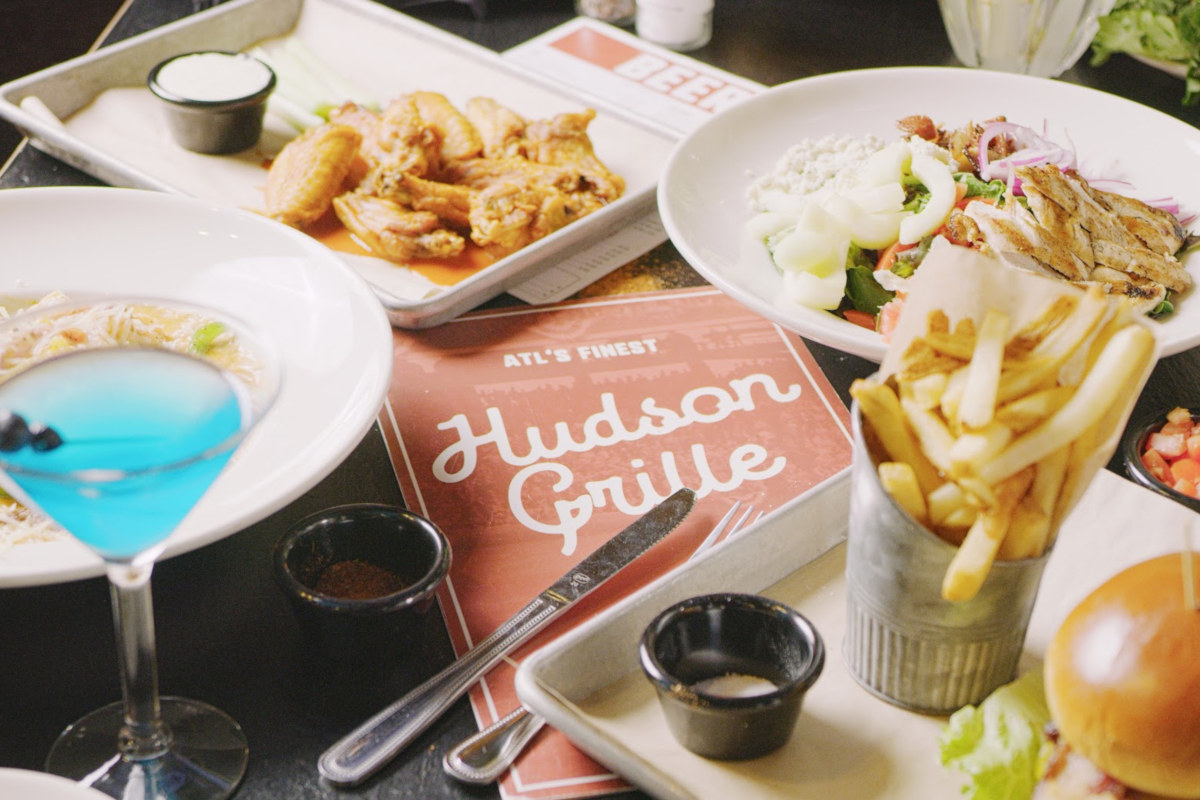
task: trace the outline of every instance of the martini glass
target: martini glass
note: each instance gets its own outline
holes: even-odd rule
[[[110,584],[123,699],[89,714],[67,728],[51,748],[45,770],[74,779],[114,797],[213,800],[233,794],[245,772],[249,748],[240,726],[220,710],[199,701],[159,696],[150,581],[153,565],[167,538],[200,499],[279,394],[280,359],[266,340],[223,312],[167,301],[132,298],[110,298],[28,310],[0,323],[0,366],[18,366],[0,385],[0,478],[15,498],[42,511],[104,559]],[[75,346],[81,327],[101,330],[102,346]],[[32,341],[54,354],[29,358]]]

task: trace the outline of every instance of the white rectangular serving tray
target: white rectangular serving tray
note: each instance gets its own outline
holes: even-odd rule
[[[218,203],[260,209],[266,162],[296,132],[270,114],[260,147],[235,156],[209,156],[184,151],[171,140],[160,110],[144,84],[149,70],[165,57],[196,49],[245,50],[262,41],[289,35],[298,37],[333,70],[383,103],[403,93],[420,89],[443,92],[457,107],[476,94],[492,97],[531,119],[593,106],[598,114],[588,129],[600,159],[627,181],[626,194],[619,200],[451,286],[431,291],[427,282],[378,258],[345,257],[374,288],[394,325],[406,328],[429,328],[453,318],[525,280],[563,254],[591,245],[653,209],[658,176],[676,138],[636,120],[618,108],[582,99],[569,88],[509,61],[494,52],[370,0],[231,0],[226,3],[0,86],[0,116],[12,122],[42,150],[111,185],[188,194]]]
[[[520,700],[566,734],[582,750],[654,797],[672,800],[787,798],[791,800],[864,800],[871,797],[910,800],[957,797],[964,777],[940,767],[937,740],[945,718],[919,715],[887,704],[860,687],[846,669],[841,652],[844,623],[844,560],[849,490],[848,472],[843,472],[770,514],[740,536],[667,575],[533,654],[518,669],[516,684]],[[643,630],[660,610],[687,597],[722,591],[760,593],[790,604],[815,623],[827,647],[824,672],[807,695],[793,738],[784,748],[760,759],[722,763],[697,757],[677,744],[667,729],[652,688],[639,669],[636,650]],[[1022,670],[1040,668],[1040,658],[1062,619],[1090,590],[1127,565],[1166,552],[1181,550],[1188,537],[1196,544],[1200,515],[1105,470],[1100,473],[1061,531],[1047,568],[1026,641]]]

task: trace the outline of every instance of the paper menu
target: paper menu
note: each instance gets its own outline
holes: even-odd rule
[[[516,664],[537,647],[685,561],[735,499],[769,511],[850,464],[849,416],[800,340],[709,287],[470,314],[432,330],[394,332],[396,367],[383,421],[386,440],[408,505],[433,520],[450,537],[454,563],[440,602],[457,653],[481,640],[556,578],[680,484],[698,489],[698,506],[677,530],[488,675],[470,697],[480,725],[490,724],[517,706],[513,681]],[[621,782],[578,752],[557,732],[543,733],[501,785],[506,797],[556,798],[585,796],[622,788]]]
[[[638,38],[616,27],[585,17],[578,17],[503,53],[506,59],[542,76],[554,76],[556,81],[569,85],[576,94],[591,99],[628,118],[681,138],[707,120],[741,100],[763,91],[765,86]]]

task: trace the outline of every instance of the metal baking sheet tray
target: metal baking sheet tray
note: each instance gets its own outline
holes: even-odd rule
[[[378,258],[346,257],[373,286],[394,325],[411,329],[436,326],[524,281],[563,253],[590,245],[652,209],[659,172],[676,139],[637,121],[619,109],[581,100],[572,90],[486,49],[370,0],[234,0],[0,86],[0,114],[28,135],[39,148],[111,185],[181,193],[245,208],[261,209],[266,163],[295,131],[269,113],[265,134],[257,148],[234,156],[207,156],[184,151],[170,139],[160,109],[144,84],[150,68],[165,57],[197,49],[243,50],[276,37],[296,36],[336,73],[384,104],[397,95],[420,89],[443,92],[459,108],[470,96],[490,96],[532,120],[592,105],[598,113],[588,130],[600,159],[628,182],[623,198],[453,285],[432,291],[427,282]]]
[[[844,625],[844,559],[849,490],[848,472],[843,472],[770,514],[740,536],[672,572],[533,654],[521,664],[516,678],[518,696],[588,754],[654,797],[675,800],[746,798],[833,800],[952,798],[958,796],[964,777],[940,767],[937,740],[945,718],[919,715],[890,705],[862,689],[848,672],[840,655]],[[658,612],[680,599],[717,591],[758,592],[790,604],[816,624],[826,644],[825,670],[807,696],[793,738],[781,751],[750,761],[718,762],[697,757],[679,746],[666,728],[654,691],[637,666],[637,645],[644,628]],[[1064,616],[1092,589],[1125,566],[1162,553],[1180,550],[1188,536],[1196,547],[1200,515],[1107,471],[1102,471],[1061,530],[1045,574],[1027,637],[1022,669],[1040,669],[1040,657]]]

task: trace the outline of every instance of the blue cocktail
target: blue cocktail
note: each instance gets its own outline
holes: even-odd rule
[[[150,588],[151,567],[169,535],[200,499],[274,400],[280,382],[276,357],[248,328],[214,311],[159,301],[108,300],[32,309],[0,324],[0,356],[10,372],[0,385],[0,409],[11,430],[30,422],[50,429],[51,436],[10,440],[0,455],[6,486],[18,500],[39,509],[105,559],[113,597],[124,700],[92,713],[66,730],[50,753],[46,769],[84,782],[112,796],[208,800],[231,795],[245,771],[247,743],[238,725],[221,711],[196,701],[158,696]],[[63,331],[100,328],[100,336],[63,335]]]

